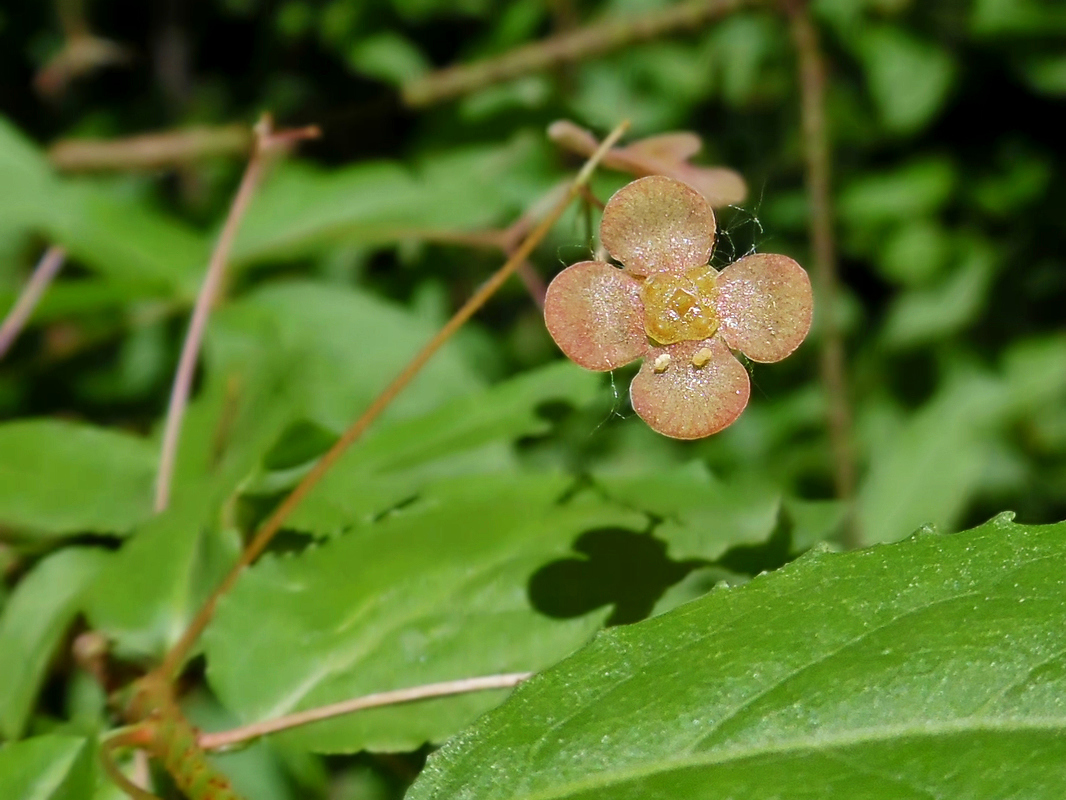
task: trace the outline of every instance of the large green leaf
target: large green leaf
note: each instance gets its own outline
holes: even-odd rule
[[[370,432],[364,440],[352,448],[292,516],[291,526],[316,533],[337,532],[368,521],[392,505],[414,495],[432,478],[468,473],[483,474],[514,467],[513,440],[543,431],[549,425],[536,411],[546,401],[566,402],[580,407],[592,399],[599,387],[599,377],[568,362],[556,362],[542,369],[526,373],[482,391],[465,395],[423,415],[382,424]]]
[[[8,527],[23,535],[45,537],[89,532],[123,535],[151,513],[152,484],[158,455],[152,443],[139,437],[78,423],[46,419],[14,421],[0,426],[0,527]]]
[[[561,503],[571,481],[564,477],[499,475],[451,482],[427,491],[415,504],[391,514],[375,526],[359,530],[289,558],[268,557],[251,569],[219,606],[215,621],[205,635],[210,681],[223,702],[244,721],[264,719],[366,693],[490,673],[543,669],[584,642],[603,621],[603,612],[555,620],[533,609],[526,587],[533,573],[550,559],[568,556],[572,542],[585,531],[607,528],[643,529],[645,517],[583,494]],[[378,710],[318,724],[285,735],[299,745],[326,752],[411,749],[426,741],[441,741],[500,700],[499,691]]]
[[[236,358],[268,357],[273,360],[285,358],[292,369],[285,384],[279,386],[275,401],[288,407],[294,420],[308,419],[337,432],[347,427],[432,336],[436,329],[407,310],[362,292],[306,282],[285,282],[268,285],[220,312],[212,324],[222,335],[241,342],[230,346]],[[446,345],[389,408],[386,418],[422,413],[447,400],[482,386],[483,382],[455,348]]]
[[[122,287],[129,299],[147,295],[191,297],[206,265],[208,249],[205,239],[180,221],[154,210],[136,198],[125,196],[116,188],[98,181],[62,179],[54,175],[44,154],[0,117],[0,183],[5,189],[0,195],[0,232],[44,235],[53,243],[64,245],[75,259]]]
[[[730,797],[821,798],[832,795],[869,800],[911,798],[1059,798],[1066,783],[1066,645],[1066,593],[1060,566],[1066,558],[1066,524],[1033,527],[1012,524],[1007,514],[971,532],[949,536],[925,534],[897,544],[844,554],[814,553],[789,566],[737,588],[719,589],[666,615],[601,634],[590,646],[517,690],[511,699],[434,755],[410,794],[411,800],[481,798],[721,798]]]
[[[78,610],[84,590],[97,573],[105,558],[102,551],[71,547],[45,559],[19,582],[0,616],[0,683],[4,688],[0,695],[0,734],[10,740],[21,736],[55,649]]]
[[[93,795],[95,774],[92,745],[86,738],[56,735],[38,737],[0,747],[0,796],[7,800],[85,800]]]
[[[418,236],[418,232],[484,228],[533,202],[546,187],[542,176],[531,174],[543,151],[537,140],[521,136],[502,146],[476,146],[437,153],[425,159],[415,171],[391,162],[366,162],[327,172],[297,162],[281,165],[251,206],[234,247],[233,259],[240,263],[317,253],[338,242],[378,244]]]
[[[169,509],[141,526],[120,552],[112,557],[85,596],[86,611],[92,626],[111,638],[115,650],[121,657],[146,661],[159,657],[179,639],[193,615],[237,558],[240,542],[236,531],[223,529],[210,512],[218,506],[206,492],[200,493],[189,491]]]
[[[209,250],[208,241],[183,223],[131,198],[126,198],[104,186],[78,181],[64,185],[63,202],[50,213],[46,223],[47,234],[55,241],[66,246],[73,256],[99,274],[127,288],[131,298],[145,295],[191,299],[195,294],[207,265]]]

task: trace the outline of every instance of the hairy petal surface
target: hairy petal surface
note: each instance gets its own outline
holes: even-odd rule
[[[695,189],[674,179],[662,176],[650,176],[632,182],[615,193],[606,205],[600,228],[601,242],[610,254],[635,274],[642,275],[663,271],[681,272],[689,268],[704,265],[709,261],[714,242],[715,224],[713,212],[707,200]]]
[[[643,355],[648,347],[643,325],[643,305],[640,299],[640,282],[623,270],[603,262],[588,261],[572,265],[557,275],[547,289],[544,312],[547,329],[564,354],[577,364],[589,370],[608,371],[624,365]]]
[[[727,344],[757,362],[775,362],[785,358],[801,344],[810,329],[813,305],[811,285],[806,271],[792,259],[782,255],[754,254],[741,259],[726,268],[719,274],[717,283],[719,292],[716,303],[720,321],[720,334]]]
[[[717,335],[701,342],[683,342],[663,348],[652,348],[631,385],[630,392],[633,409],[653,430],[670,437],[680,439],[694,439],[706,437],[723,429],[735,421],[748,403],[750,384],[747,372]],[[670,356],[669,365],[661,372],[663,354]],[[693,363],[693,358],[704,365],[697,367]]]

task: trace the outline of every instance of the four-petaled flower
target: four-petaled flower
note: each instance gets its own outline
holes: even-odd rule
[[[777,362],[792,353],[806,337],[812,318],[812,293],[807,273],[795,261],[783,255],[761,254],[747,255],[719,272],[708,264],[714,244],[715,221],[709,202],[693,188],[667,177],[655,176],[635,180],[617,192],[606,205],[600,228],[601,244],[624,268],[597,261],[580,262],[565,269],[550,283],[545,300],[545,321],[550,334],[569,359],[590,370],[609,371],[640,358],[645,359],[629,390],[634,410],[657,432],[679,439],[703,438],[730,425],[745,408],[751,390],[747,371],[730,350],[738,350],[755,362]]]

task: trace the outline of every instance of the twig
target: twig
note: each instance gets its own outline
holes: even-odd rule
[[[200,747],[206,750],[219,749],[276,732],[367,709],[407,703],[420,700],[494,689],[511,688],[528,679],[534,673],[522,672],[456,680],[376,693],[236,728],[231,730],[214,733],[200,734],[198,741]]]
[[[329,449],[263,523],[235,565],[207,599],[182,636],[167,655],[159,669],[161,676],[168,680],[174,678],[186,655],[210,620],[219,599],[231,588],[245,568],[259,556],[295,509],[344,453],[365,431],[411,381],[432,357],[487,301],[505,282],[544,237],[587,181],[603,156],[617,141],[628,127],[628,122],[622,122],[604,141],[600,148],[586,163],[565,195],[504,264],[450,319]]]
[[[62,247],[52,246],[47,249],[35,268],[30,279],[8,315],[0,326],[0,358],[2,358],[10,348],[25,325],[43,294],[62,266],[66,253]]]
[[[843,343],[836,315],[839,286],[830,189],[830,146],[825,117],[826,73],[817,33],[803,1],[785,5],[791,19],[791,29],[797,53],[800,82],[800,96],[808,196],[811,209],[810,232],[813,247],[815,280],[820,291],[823,332],[820,360],[820,371],[828,402],[828,421],[837,495],[848,507],[843,535],[845,545],[851,549],[862,545],[862,536],[852,507],[856,478],[852,439],[852,419]]]
[[[111,736],[102,743],[100,750],[100,759],[105,771],[114,783],[134,800],[160,800],[157,796],[139,786],[128,778],[118,767],[114,760],[113,754],[116,749],[129,747],[138,748],[135,752],[142,752],[139,748],[149,745],[151,741],[151,735],[149,729],[143,725],[139,725],[124,729]]]
[[[115,139],[67,139],[56,142],[48,150],[49,159],[56,168],[69,172],[120,170],[146,170],[180,166],[196,160],[214,156],[243,154],[249,152],[254,142],[253,132],[245,125],[228,125],[220,127],[195,127],[182,130],[153,133]]]
[[[449,99],[492,84],[605,53],[680,30],[693,29],[712,19],[723,16],[744,6],[753,4],[754,0],[691,0],[687,2],[644,15],[621,19],[608,19],[532,44],[518,48],[499,57],[443,69],[405,85],[402,92],[405,104],[414,108],[426,106]]]
[[[167,507],[183,417],[187,404],[200,347],[210,312],[220,288],[229,254],[238,229],[261,179],[268,155],[278,148],[300,139],[317,136],[317,129],[310,128],[294,131],[272,132],[269,117],[264,117],[257,125],[255,147],[231,206],[220,236],[210,259],[204,280],[195,302],[189,327],[183,344],[168,406],[155,489],[154,509],[157,513]]]

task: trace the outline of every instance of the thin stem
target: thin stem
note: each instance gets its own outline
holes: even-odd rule
[[[105,771],[114,783],[128,795],[135,800],[160,800],[157,796],[135,784],[120,770],[114,761],[113,754],[114,750],[128,747],[141,748],[149,745],[151,741],[151,734],[148,728],[142,724],[118,732],[103,742],[100,751],[100,759]],[[143,752],[139,748],[136,752]]]
[[[852,507],[856,478],[852,439],[852,420],[844,346],[836,314],[839,285],[836,250],[833,231],[833,213],[830,190],[831,156],[825,113],[826,72],[817,33],[803,2],[788,6],[800,75],[800,97],[808,197],[811,209],[810,223],[815,279],[821,295],[822,339],[820,371],[828,402],[828,424],[834,463],[834,476],[837,496],[849,506],[844,531],[844,544],[851,549],[862,545],[862,537]]]
[[[0,326],[0,359],[6,354],[27,322],[40,299],[60,269],[65,259],[65,250],[57,245],[47,249],[35,268],[30,279],[8,315]]]
[[[169,401],[155,489],[154,510],[158,512],[165,510],[168,505],[182,423],[190,392],[199,353],[209,315],[219,293],[231,249],[241,222],[261,179],[270,152],[293,141],[318,135],[316,129],[305,129],[275,133],[271,130],[269,118],[265,117],[256,126],[256,143],[220,235],[210,259],[206,274],[195,302],[189,327],[183,345]]]
[[[528,679],[533,673],[523,672],[462,679],[376,693],[236,728],[231,730],[200,735],[198,741],[200,747],[206,750],[219,749],[280,731],[367,709],[400,704],[421,700],[494,689],[511,688]]]
[[[744,6],[753,4],[754,0],[692,0],[644,15],[621,19],[608,19],[532,44],[517,48],[499,57],[443,69],[405,85],[402,92],[404,101],[410,107],[422,107],[456,97],[492,84],[602,54],[677,31],[697,28],[709,20],[723,16]]]
[[[502,267],[464,304],[341,436],[263,523],[232,569],[207,599],[182,636],[167,655],[159,669],[165,680],[175,677],[186,655],[210,620],[219,599],[231,588],[245,568],[259,556],[295,509],[345,452],[392,402],[433,356],[487,301],[504,283],[544,237],[587,181],[603,156],[628,128],[628,122],[622,122],[605,140],[597,152],[588,160],[571,185],[567,193],[515,251]]]
[[[56,142],[48,150],[49,159],[56,168],[66,171],[94,171],[155,169],[180,166],[196,160],[216,156],[246,154],[254,144],[253,132],[245,125],[229,125],[221,127],[194,127],[182,130],[153,133],[115,139],[67,139]]]

